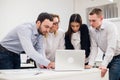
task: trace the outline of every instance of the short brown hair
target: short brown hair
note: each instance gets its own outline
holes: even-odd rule
[[[101,9],[99,8],[95,8],[88,14],[90,15],[94,15],[95,14],[99,16],[102,16],[103,14]]]

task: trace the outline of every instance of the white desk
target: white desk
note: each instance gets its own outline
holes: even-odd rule
[[[0,70],[0,80],[104,80],[102,79],[101,79],[100,74],[100,70],[95,68],[93,69],[89,69],[81,71],[58,71],[60,72],[51,70],[44,70],[32,69],[28,69],[12,70]],[[108,79],[103,79],[106,80]]]

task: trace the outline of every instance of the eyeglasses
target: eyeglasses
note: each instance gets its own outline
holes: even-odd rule
[[[54,22],[53,25],[58,26],[59,22]]]

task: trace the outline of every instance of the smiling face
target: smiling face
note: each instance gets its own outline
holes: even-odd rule
[[[51,34],[52,32],[56,32],[58,30],[59,26],[59,19],[57,17],[53,17],[53,24],[51,28],[50,29]]]

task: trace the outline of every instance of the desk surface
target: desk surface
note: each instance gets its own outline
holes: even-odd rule
[[[31,69],[27,69],[11,70],[0,70],[0,80],[81,80],[79,79],[86,80],[101,80],[100,74],[100,70],[95,68],[91,69],[87,69],[82,71],[61,71],[45,70]]]

